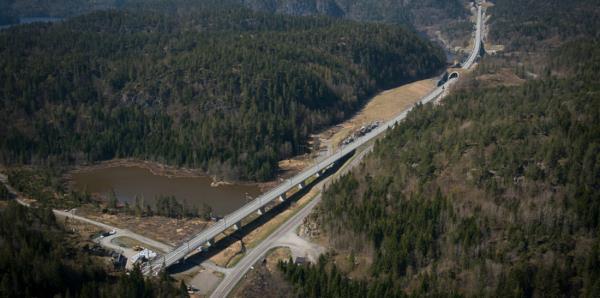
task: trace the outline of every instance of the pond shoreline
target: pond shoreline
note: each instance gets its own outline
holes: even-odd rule
[[[149,161],[144,161],[133,159],[116,159],[85,165],[74,166],[64,173],[62,179],[66,189],[87,192],[97,201],[107,203],[111,195],[115,195],[121,204],[136,204],[138,198],[146,205],[155,206],[157,198],[164,196],[173,196],[182,204],[200,207],[205,203],[209,206],[218,214],[223,214],[231,212],[231,208],[241,206],[251,198],[255,198],[265,191],[265,184],[246,182],[239,183],[219,181],[214,177],[206,174],[199,169],[179,168]]]
[[[69,186],[73,181],[72,176],[74,174],[91,172],[97,170],[120,167],[135,167],[145,169],[149,171],[154,175],[170,178],[179,178],[183,177],[188,178],[202,178],[207,177],[212,178],[211,187],[216,187],[228,185],[257,186],[263,191],[264,186],[272,182],[265,182],[261,183],[257,182],[239,181],[233,181],[219,180],[215,175],[211,175],[199,169],[195,169],[183,167],[172,166],[153,161],[149,161],[136,159],[110,159],[112,160],[101,161],[96,163],[84,165],[78,165],[73,167],[67,171],[63,178],[68,182]]]

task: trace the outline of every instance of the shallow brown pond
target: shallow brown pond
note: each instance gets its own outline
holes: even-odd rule
[[[127,202],[133,206],[137,195],[146,205],[154,206],[157,195],[173,195],[181,202],[185,201],[191,205],[201,206],[203,202],[212,207],[214,213],[221,216],[229,213],[237,209],[253,198],[259,195],[260,191],[258,185],[223,185],[216,187],[211,186],[212,179],[208,177],[171,177],[153,174],[150,170],[139,167],[116,166],[118,167],[101,168],[83,172],[73,173],[72,178],[74,187],[79,190],[86,190],[92,193],[98,193],[106,197],[113,189],[120,202]]]

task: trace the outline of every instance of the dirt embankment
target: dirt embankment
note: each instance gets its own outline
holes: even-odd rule
[[[431,91],[436,86],[437,81],[433,79],[427,79],[408,84],[381,92],[375,96],[353,117],[339,124],[314,135],[311,144],[313,149],[311,153],[298,156],[283,160],[279,162],[280,174],[276,180],[260,184],[261,189],[265,190],[273,187],[277,185],[281,179],[285,179],[298,173],[309,166],[318,158],[339,148],[339,144],[346,138],[361,127],[368,124],[378,121],[384,122],[390,120],[397,115],[409,107],[413,105],[421,98]]]
[[[426,79],[381,92],[370,100],[368,104],[352,118],[330,129],[324,131],[318,135],[322,147],[326,150],[334,150],[338,148],[339,143],[353,132],[357,130],[362,126],[377,121],[387,122],[403,111],[413,105],[420,99],[431,91],[436,86],[437,81],[433,79]]]

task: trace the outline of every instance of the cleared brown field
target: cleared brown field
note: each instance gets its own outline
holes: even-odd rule
[[[411,106],[433,89],[436,85],[438,81],[431,79],[426,79],[381,92],[371,99],[362,110],[350,119],[338,125],[319,134],[321,145],[332,150],[336,149],[341,141],[363,125],[376,121],[387,121]]]

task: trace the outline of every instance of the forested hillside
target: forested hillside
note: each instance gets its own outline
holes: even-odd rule
[[[412,0],[406,1],[395,0],[391,1],[351,0],[286,0],[282,1],[272,0],[241,0],[252,9],[298,15],[312,15],[317,14],[349,18],[355,20],[412,24],[419,26],[429,25],[433,23],[439,22],[443,19],[454,19],[464,16],[466,12],[463,6],[463,1],[457,0],[436,0],[416,1]]]
[[[342,17],[357,20],[422,25],[426,25],[439,22],[443,19],[453,19],[466,15],[462,0],[409,0],[380,1],[360,0],[223,0],[221,4],[242,4],[254,10],[295,15],[320,15],[336,17]],[[97,10],[115,8],[124,8],[135,9],[152,7],[173,10],[193,10],[202,5],[207,1],[179,0],[162,1],[158,0],[63,0],[46,1],[33,0],[0,0],[0,24],[16,22],[18,17],[44,16],[59,17],[70,17],[80,14]]]
[[[47,17],[66,18],[89,12],[96,10],[122,7],[126,0],[53,0],[49,1],[45,0],[0,0],[0,25],[19,23],[19,18],[24,17]]]
[[[553,54],[553,64],[569,74],[564,78],[547,77],[528,82],[521,86],[460,91],[444,100],[441,106],[421,106],[379,143],[360,169],[340,179],[325,192],[318,217],[335,250],[352,251],[351,256],[367,256],[359,266],[369,265],[364,281],[349,280],[332,262],[332,257],[323,259],[316,266],[298,267],[280,264],[286,274],[296,286],[300,297],[388,297],[412,294],[514,297],[546,297],[569,296],[596,297],[600,294],[600,127],[600,87],[598,83],[600,63],[600,43],[581,40],[562,47]]]
[[[554,0],[545,1],[529,0],[494,0],[494,5],[490,10],[492,31],[490,37],[494,42],[507,46],[507,50],[542,51],[558,46],[567,40],[585,37],[590,38],[600,38],[600,18],[600,6],[596,0],[574,0],[570,1]]]
[[[191,11],[162,13],[155,7],[148,10],[98,12],[53,24],[39,24],[14,27],[0,32],[0,131],[0,159],[4,163],[64,164],[132,157],[204,169],[230,179],[268,179],[275,173],[278,160],[306,151],[306,141],[309,133],[348,117],[375,91],[435,74],[445,65],[443,52],[401,27],[317,18],[278,16],[252,12],[246,9],[214,4],[209,1]]]
[[[0,208],[0,258],[0,297],[187,297],[187,291],[174,286],[167,274],[157,278],[145,279],[139,269],[135,269],[127,275],[123,273],[109,274],[104,263],[71,244],[69,236],[56,221],[50,209],[28,209],[13,202],[9,202],[8,206]]]

